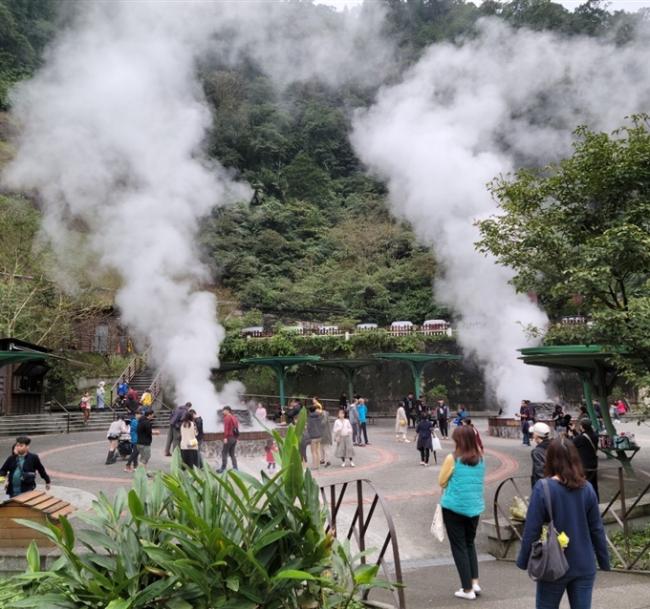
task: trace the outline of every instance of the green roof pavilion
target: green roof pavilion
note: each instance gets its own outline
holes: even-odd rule
[[[365,367],[379,365],[379,361],[375,359],[332,359],[328,360],[322,360],[316,363],[316,366],[332,368],[339,370],[344,374],[347,380],[348,388],[348,398],[351,399],[354,393],[354,378],[359,370]]]
[[[607,351],[598,345],[561,345],[520,349],[521,359],[527,364],[541,366],[554,369],[574,371],[579,375],[582,383],[584,397],[589,416],[595,430],[599,429],[597,415],[593,406],[593,396],[596,395],[600,404],[601,412],[606,431],[612,437],[617,435],[609,414],[608,397],[618,376],[618,370],[612,363],[612,357],[618,354],[611,351]],[[625,451],[621,450],[603,451],[615,457],[625,464],[629,463],[634,453],[629,458]]]
[[[420,398],[424,367],[428,364],[438,362],[458,361],[463,358],[459,355],[440,353],[378,353],[373,356],[379,360],[397,361],[407,363],[411,369],[415,390],[415,395],[418,400]]]
[[[280,404],[283,409],[286,406],[285,385],[287,370],[291,366],[310,363],[315,363],[321,360],[320,356],[315,356],[286,356],[266,357],[244,358],[240,362],[249,366],[266,366],[271,368],[275,374],[278,382],[280,400]]]

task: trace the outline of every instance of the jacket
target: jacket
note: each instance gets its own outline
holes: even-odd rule
[[[322,436],[322,417],[320,411],[315,411],[309,413],[307,420],[307,434],[310,439],[320,439]]]
[[[531,481],[531,488],[534,487],[537,481],[544,477],[544,470],[546,458],[546,451],[550,443],[550,438],[545,439],[531,451],[532,466]]]
[[[235,436],[235,427],[238,431],[239,427],[239,423],[237,418],[233,414],[227,413],[224,416],[224,440],[229,441],[232,439],[236,440],[238,436]]]
[[[485,463],[482,458],[478,464],[473,466],[462,463],[460,459],[455,459],[453,471],[440,501],[441,506],[458,514],[471,518],[480,515],[484,509],[484,487]]]
[[[359,404],[357,407],[357,411],[360,424],[361,423],[366,423],[367,417],[367,406],[364,402],[364,404]]]
[[[594,574],[596,570],[595,554],[601,570],[610,570],[609,557],[603,524],[600,515],[598,501],[591,485],[587,483],[581,488],[573,490],[550,478],[548,483],[555,527],[559,533],[565,532],[570,541],[564,552],[570,568],[565,577],[574,577]],[[532,545],[540,536],[543,524],[550,520],[546,507],[542,483],[538,482],[533,489],[527,513],[520,551],[516,562],[519,569],[526,569]]]
[[[358,405],[353,403],[349,406],[348,411],[348,417],[352,425],[358,425],[360,421],[359,420]]]
[[[50,478],[40,460],[38,454],[27,453],[24,460],[21,487],[14,492],[13,485],[13,475],[15,470],[18,465],[18,455],[12,455],[8,457],[0,469],[0,475],[7,476],[8,484],[7,489],[7,493],[11,496],[30,491],[36,489],[36,472],[38,472],[42,479],[48,484],[51,482]]]
[[[417,437],[417,443],[416,447],[418,450],[427,449],[432,450],[432,435],[433,423],[428,419],[423,419],[418,422],[416,429]]]

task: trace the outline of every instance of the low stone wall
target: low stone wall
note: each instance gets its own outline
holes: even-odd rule
[[[488,417],[488,434],[492,436],[513,439],[517,439],[521,438],[521,424],[520,420],[514,418],[494,417]]]
[[[242,430],[238,439],[237,450],[237,455],[248,457],[264,456],[264,449],[268,440],[272,437],[270,433],[265,430]],[[223,445],[223,432],[217,432],[213,433],[205,433],[202,445],[202,454],[208,459],[220,457]],[[284,436],[286,432],[286,427],[282,426],[274,429]]]

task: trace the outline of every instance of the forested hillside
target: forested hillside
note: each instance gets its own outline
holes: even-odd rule
[[[387,213],[385,187],[365,174],[348,141],[352,112],[371,103],[379,85],[355,84],[334,88],[312,80],[278,89],[250,57],[234,65],[210,57],[199,67],[205,95],[214,113],[214,123],[207,146],[211,155],[254,187],[253,199],[230,208],[216,209],[203,226],[199,241],[214,272],[216,284],[228,289],[245,309],[258,309],[286,319],[351,320],[386,323],[394,319],[421,320],[448,315],[431,297],[436,268],[432,253],[418,244],[410,227]],[[642,16],[606,12],[599,1],[589,1],[571,13],[557,3],[544,0],[484,1],[480,6],[461,0],[386,0],[385,34],[398,50],[396,68],[387,78],[399,79],[399,73],[415,61],[427,45],[473,35],[478,19],[490,15],[516,26],[555,30],[567,35],[610,36],[624,45]],[[64,23],[68,3],[43,0],[0,0],[0,110],[10,109],[9,87],[37,69],[48,41]],[[2,230],[16,233],[23,259],[31,250],[24,245],[33,239],[36,209],[29,200],[6,197],[1,200]],[[15,280],[16,268],[28,275],[39,261],[32,260],[12,269],[16,256],[5,248],[2,253],[3,291]],[[0,163],[12,153],[5,140],[0,143]],[[49,283],[53,299],[42,301],[55,303],[59,292]],[[307,10],[330,10],[320,6],[309,6]],[[12,331],[22,334],[19,324]],[[339,18],[332,9],[331,20]]]

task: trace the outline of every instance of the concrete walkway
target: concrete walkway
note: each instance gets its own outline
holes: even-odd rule
[[[364,477],[372,481],[386,499],[396,527],[407,588],[406,595],[408,609],[467,606],[473,603],[454,598],[453,593],[460,586],[452,561],[448,545],[435,542],[428,531],[438,495],[437,476],[440,465],[422,466],[414,444],[395,443],[392,421],[384,420],[369,427],[370,446],[356,450],[356,469],[341,468],[337,465],[314,472],[318,481],[325,484]],[[124,464],[104,465],[107,446],[104,432],[87,432],[67,435],[35,436],[32,443],[33,452],[39,453],[53,480],[52,493],[74,503],[81,509],[89,509],[93,498],[101,491],[111,496],[121,487],[129,487],[132,475],[122,471]],[[477,542],[480,559],[481,583],[484,589],[483,597],[474,605],[489,608],[534,608],[534,584],[511,563],[496,561],[487,554],[487,537],[480,527]],[[480,428],[487,452],[486,506],[490,506],[498,482],[510,476],[528,476],[530,471],[530,450],[516,441],[489,437],[486,429]],[[598,575],[593,609],[615,609],[619,606],[629,609],[650,608],[650,578],[646,576],[611,573]],[[634,432],[643,449],[635,461],[637,467],[650,471],[650,427],[624,423],[621,428]],[[151,469],[168,469],[170,459],[163,456],[164,436],[154,438]],[[240,458],[240,469],[256,475],[265,466],[264,459],[260,458]],[[0,455],[8,455],[13,439],[4,437],[0,442]],[[444,441],[442,454],[438,454],[439,465],[453,444]],[[616,463],[602,459],[601,468],[610,468]],[[382,538],[380,529],[371,538],[371,543]],[[479,426],[487,425],[485,421],[479,421]]]

